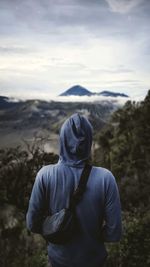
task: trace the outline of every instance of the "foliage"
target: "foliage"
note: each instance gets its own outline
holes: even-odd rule
[[[120,189],[121,193],[121,197],[123,209],[132,210],[136,207],[142,206],[140,207],[146,210],[150,203],[150,179],[149,181],[150,173],[150,127],[149,123],[150,119],[150,92],[143,103],[132,103],[129,101],[125,104],[124,108],[117,111],[114,114],[111,121],[111,125],[103,130],[99,137],[99,148],[96,153],[96,158],[99,158],[100,160],[99,164],[112,170],[113,173],[117,179]]]
[[[23,150],[19,147],[15,148],[11,148],[6,150],[0,150],[0,168],[1,166],[0,173],[0,199],[1,203],[10,203],[22,210],[25,211],[27,207],[29,198],[34,180],[38,170],[44,165],[57,162],[59,156],[52,154],[54,153],[49,153],[41,152],[38,148],[33,150],[29,153]]]
[[[109,252],[109,257],[107,265],[109,267],[123,267],[130,266],[143,267],[150,266],[150,259],[149,255],[150,247],[150,234],[149,230],[150,220],[150,216],[149,212],[150,206],[150,123],[150,91],[143,102],[137,103],[128,101],[123,108],[115,112],[112,117],[110,123],[100,134],[98,139],[99,147],[95,153],[95,158],[99,159],[96,164],[110,169],[116,178],[118,183],[120,193],[123,212],[123,222],[124,232],[122,240],[119,244],[108,246]]]
[[[147,214],[143,214],[143,216],[137,211],[133,213],[127,212],[123,212],[123,226],[124,226],[122,239],[120,243],[108,245],[109,258],[108,259],[107,267],[124,267],[128,266],[130,267],[134,266],[139,267],[146,266],[150,266],[150,257],[149,253],[150,245],[150,233],[149,229],[150,221],[150,216]]]
[[[45,165],[57,162],[58,156],[51,153],[48,154],[40,150],[39,147],[31,146],[27,151],[23,150],[19,147],[2,150],[0,150],[0,200],[1,204],[0,223],[0,266],[5,267],[35,267],[33,266],[42,267],[46,267],[48,262],[46,252],[46,245],[44,240],[38,235],[34,235],[30,233],[26,230],[25,221],[25,216],[29,199],[36,174],[41,167]]]

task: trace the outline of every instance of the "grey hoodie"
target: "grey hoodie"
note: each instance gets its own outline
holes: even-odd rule
[[[75,237],[70,243],[63,245],[48,244],[48,254],[52,263],[55,262],[54,266],[71,267],[99,267],[107,256],[104,242],[115,242],[120,240],[121,236],[121,212],[119,194],[115,179],[111,172],[104,168],[93,166],[87,183],[86,190],[81,201],[76,208],[77,216],[82,232]],[[46,205],[48,204],[48,208],[49,214],[53,214],[65,207],[69,207],[69,200],[73,191],[77,186],[85,163],[90,157],[92,141],[92,126],[86,118],[78,114],[73,114],[63,125],[60,132],[60,157],[57,164],[45,166],[38,173],[33,187],[26,219],[27,223],[27,228],[33,232],[41,233],[41,225]]]

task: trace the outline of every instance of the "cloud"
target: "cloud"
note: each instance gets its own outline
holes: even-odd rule
[[[0,69],[1,73],[0,82],[1,88],[17,91],[21,94],[26,93],[26,88],[32,91],[37,87],[38,93],[43,89],[47,88],[55,95],[61,93],[61,88],[68,88],[75,84],[78,84],[98,90],[101,88],[109,89],[113,88],[122,91],[132,88],[137,90],[137,84],[132,85],[136,79],[140,79],[142,85],[148,88],[150,80],[149,79],[150,62],[149,54],[150,6],[149,0],[87,0],[4,0],[0,0]],[[126,16],[121,14],[129,14]]]
[[[111,26],[116,25],[117,27],[117,19],[111,16],[107,16],[108,12],[108,8],[104,5],[105,1],[89,1],[82,0],[78,1],[74,0],[59,1],[59,0],[54,1],[44,0],[21,0],[23,1],[15,0],[14,1],[8,0],[0,0],[0,34],[11,35],[20,35],[25,36],[30,34],[31,37],[39,33],[50,37],[55,36],[67,41],[71,39],[75,42],[80,39],[83,39],[86,33],[90,34],[91,39],[95,33],[101,35],[105,35],[108,30],[113,35],[116,31],[116,27],[114,28]],[[118,25],[121,27],[122,23]],[[118,26],[117,31],[118,33]]]
[[[106,0],[106,2],[107,2],[109,6],[111,11],[114,12],[123,14],[128,13],[133,9],[140,5],[140,4],[144,2],[144,0]]]
[[[109,97],[104,96],[100,96],[94,95],[96,96],[68,96],[64,97],[60,96],[54,98],[51,100],[62,102],[92,102],[90,103],[94,102],[98,102],[104,105],[106,105],[109,103],[107,102],[113,103],[117,105],[119,104],[121,105],[125,104],[129,99],[130,101],[130,98],[120,97],[113,97],[107,96]]]
[[[32,53],[36,51],[34,49],[33,51],[30,47],[30,49],[26,47],[17,46],[13,46],[13,45],[11,46],[0,46],[0,53],[6,54],[10,53],[8,54],[27,54],[32,52]]]
[[[127,37],[130,33],[133,37],[137,32],[137,25],[140,32],[141,25],[145,24],[145,19],[142,23],[140,19],[141,15],[140,13],[135,24],[132,18],[132,23],[123,15],[121,19],[112,12],[110,14],[107,2],[113,11],[123,13],[128,9],[144,0],[107,0],[103,1],[97,0],[89,1],[91,0],[57,0],[53,1],[47,0],[12,0],[0,0],[0,34],[6,36],[20,37],[21,39],[27,37],[31,40],[47,39],[48,42],[75,43],[80,45],[86,39],[91,39],[95,36],[98,38],[109,36],[118,38]]]
[[[91,73],[92,74],[117,74],[122,73],[120,74],[130,73],[134,73],[132,72],[134,71],[129,68],[127,68],[121,65],[117,66],[119,67],[113,67],[113,66],[110,68],[89,68],[89,70]]]

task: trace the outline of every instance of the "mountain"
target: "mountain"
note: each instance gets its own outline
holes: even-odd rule
[[[129,96],[123,93],[119,93],[108,91],[103,91],[97,94],[100,95],[108,97],[108,96],[113,97],[129,97]]]
[[[0,96],[0,110],[3,109],[8,109],[15,106],[19,104],[19,102],[15,102],[9,98],[5,96]]]
[[[76,85],[72,87],[61,94],[58,96],[90,96],[95,95],[99,96],[114,97],[127,97],[125,98],[129,97],[129,96],[123,93],[120,93],[108,91],[103,91],[99,93],[93,93],[87,89],[79,85]]]
[[[85,88],[79,85],[76,85],[72,87],[64,92],[65,93],[60,94],[60,96],[72,96],[70,95],[79,96],[90,96],[94,94]]]

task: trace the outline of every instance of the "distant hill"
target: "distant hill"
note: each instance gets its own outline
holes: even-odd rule
[[[60,94],[60,96],[68,96],[72,95],[79,96],[90,96],[94,94],[85,88],[79,85],[76,85],[72,87],[64,92],[65,93]]]
[[[94,93],[83,87],[79,85],[76,85],[72,87],[61,94],[58,96],[89,96],[96,95],[110,97],[127,97],[125,98],[129,97],[129,96],[123,93],[120,93],[108,91],[103,91],[99,93],[95,93],[94,91]]]
[[[98,94],[100,95],[105,96],[108,97],[106,96],[117,97],[129,97],[129,96],[123,93],[119,93],[108,91],[103,91]]]
[[[19,102],[17,102],[11,101],[11,99],[5,96],[0,96],[0,109],[7,109],[15,106],[19,104]]]

